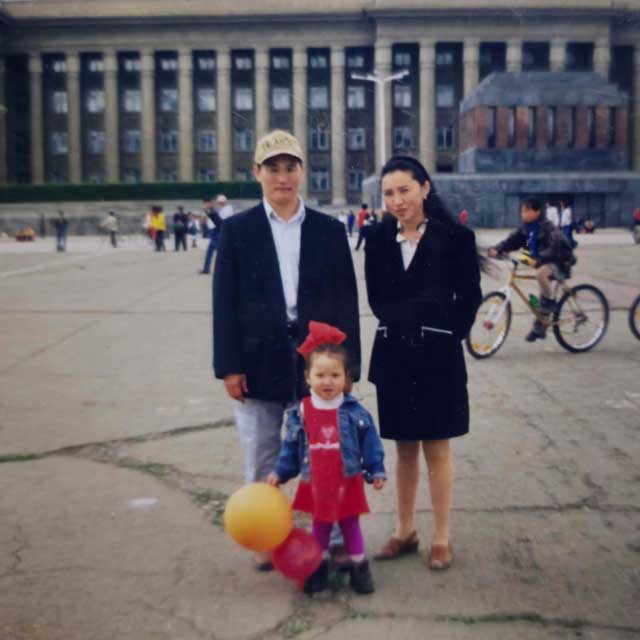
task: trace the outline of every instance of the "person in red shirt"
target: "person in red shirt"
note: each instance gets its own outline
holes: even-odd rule
[[[368,206],[366,203],[362,203],[361,210],[357,213],[358,236],[357,244],[355,248],[356,252],[360,247],[365,238],[365,230],[367,221],[369,218]]]

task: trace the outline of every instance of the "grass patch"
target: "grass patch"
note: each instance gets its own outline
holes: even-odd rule
[[[17,453],[19,454],[0,454],[0,464],[5,463],[19,462],[23,462],[40,459],[42,456],[39,454],[22,453],[24,454]]]

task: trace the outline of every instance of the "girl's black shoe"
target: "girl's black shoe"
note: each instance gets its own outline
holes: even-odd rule
[[[368,561],[366,560],[358,563],[353,563],[350,569],[350,586],[353,591],[359,594],[367,594],[372,593],[376,590],[374,584]]]
[[[304,583],[303,589],[305,593],[310,594],[321,592],[328,587],[329,571],[329,562],[327,559],[323,559],[314,573],[310,575]]]

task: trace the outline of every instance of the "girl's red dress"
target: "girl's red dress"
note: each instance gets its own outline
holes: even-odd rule
[[[335,522],[361,514],[369,512],[362,473],[348,478],[344,474],[340,446],[337,409],[330,410],[314,408],[309,396],[302,401],[304,426],[307,439],[310,462],[310,481],[301,480],[292,505],[294,509],[311,514],[314,520],[322,522]]]

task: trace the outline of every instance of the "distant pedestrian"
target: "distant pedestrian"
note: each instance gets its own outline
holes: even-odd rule
[[[174,245],[175,251],[179,251],[181,246],[184,251],[187,251],[187,238],[188,220],[187,215],[184,211],[183,207],[179,206],[173,217]]]
[[[349,237],[352,237],[353,230],[355,223],[356,218],[355,214],[352,209],[350,209],[347,217],[347,221],[348,233]]]
[[[223,222],[234,214],[233,206],[229,203],[227,197],[223,194],[219,194],[216,198],[216,202],[220,218]],[[217,230],[220,231],[220,228]]]
[[[199,222],[198,217],[194,215],[190,210],[187,214],[188,223],[187,224],[187,231],[191,238],[191,248],[197,248],[197,238],[200,226]]]
[[[561,201],[560,206],[560,227],[565,236],[574,250],[577,246],[577,243],[573,236],[573,229],[572,210],[568,203]]]
[[[366,223],[370,216],[368,210],[368,206],[366,203],[362,203],[361,208],[357,215],[358,234],[358,238],[357,243],[355,248],[356,252],[360,247],[365,238],[365,231]]]
[[[458,217],[461,224],[466,225],[468,224],[469,215],[467,210],[463,208],[460,212]]]
[[[208,245],[203,268],[200,272],[202,274],[208,274],[210,273],[213,256],[217,248],[218,241],[224,218],[227,218],[233,215],[233,209],[223,194],[217,196],[216,201],[220,209],[216,210],[213,206],[209,198],[204,199],[204,211],[206,215],[206,221],[209,231],[209,245]]]
[[[546,218],[556,227],[560,227],[560,218],[558,210],[556,206],[547,201],[545,206]]]
[[[166,251],[165,243],[164,241],[166,230],[166,222],[165,215],[161,206],[154,206],[152,209],[152,218],[151,222],[154,233],[155,245],[155,251],[160,252]]]
[[[65,252],[66,250],[67,235],[68,229],[68,222],[63,211],[59,209],[58,213],[58,217],[53,220],[52,224],[55,230],[56,236],[56,250],[59,252]]]
[[[112,247],[115,248],[117,247],[117,235],[119,227],[117,217],[113,211],[109,211],[108,215],[104,218],[100,225],[100,227],[108,233],[110,237],[110,242]]]

